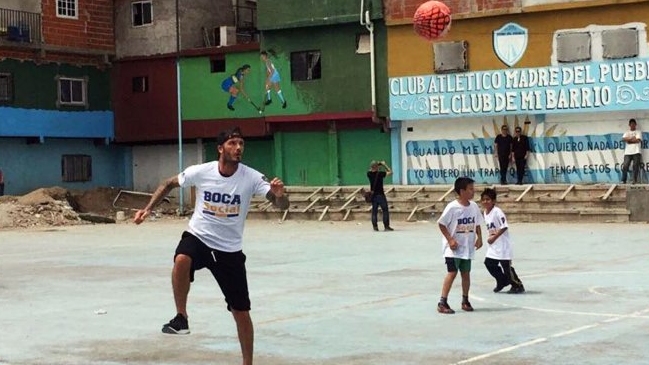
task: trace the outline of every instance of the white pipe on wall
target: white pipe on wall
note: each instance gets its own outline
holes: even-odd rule
[[[371,83],[371,103],[372,117],[373,121],[377,122],[378,120],[376,113],[376,81],[375,58],[374,26],[373,22],[371,20],[370,11],[364,11],[364,0],[361,0],[360,5],[361,6],[360,13],[360,25],[365,26],[370,33],[370,61]]]

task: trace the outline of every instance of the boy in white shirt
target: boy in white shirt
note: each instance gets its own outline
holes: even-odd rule
[[[443,237],[442,247],[447,269],[447,273],[443,283],[441,297],[437,307],[438,313],[449,314],[455,313],[447,303],[447,298],[454,280],[459,269],[462,279],[462,293],[463,297],[461,307],[464,311],[474,311],[468,299],[470,284],[471,261],[474,257],[475,250],[482,247],[482,238],[480,226],[483,222],[482,212],[476,203],[472,201],[474,194],[474,181],[466,177],[459,177],[454,184],[454,190],[458,194],[458,198],[447,205],[437,222]]]
[[[484,263],[488,271],[496,280],[496,287],[492,290],[497,293],[507,286],[512,285],[508,293],[517,294],[525,292],[524,286],[511,265],[513,254],[512,244],[509,233],[507,219],[504,213],[499,207],[495,206],[497,194],[494,189],[486,188],[481,195],[481,203],[485,209],[484,216],[485,223],[488,231],[488,246]]]

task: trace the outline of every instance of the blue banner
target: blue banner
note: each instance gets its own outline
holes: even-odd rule
[[[636,59],[627,61],[583,63],[537,68],[519,68],[461,73],[389,78],[390,100],[390,117],[394,120],[413,120],[522,114],[541,114],[636,110],[647,109],[649,105],[649,59]]]

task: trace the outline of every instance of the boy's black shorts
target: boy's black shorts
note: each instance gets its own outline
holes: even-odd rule
[[[246,258],[242,251],[232,252],[226,252],[210,248],[199,239],[190,233],[185,231],[182,235],[181,239],[175,251],[174,259],[179,254],[188,255],[192,260],[192,267],[190,273],[190,281],[194,282],[194,272],[204,268],[208,268],[216,280],[225,298],[228,310],[246,311],[250,310],[250,302],[247,281],[245,264]]]

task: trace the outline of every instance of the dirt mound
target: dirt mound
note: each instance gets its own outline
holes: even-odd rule
[[[68,201],[69,193],[66,189],[59,187],[53,187],[49,188],[42,188],[38,189],[18,198],[16,201],[17,204],[22,205],[43,205],[52,203],[56,201]]]
[[[127,217],[131,217],[135,210],[144,207],[150,199],[150,194],[133,192],[119,194],[122,189],[110,187],[100,187],[87,190],[67,190],[61,187],[51,187],[38,189],[22,196],[0,196],[0,228],[68,225],[81,224],[88,224],[83,218],[88,215],[95,216],[93,222],[99,222],[101,217],[114,218],[117,211],[124,211]],[[170,215],[176,215],[176,204],[166,199],[155,210],[159,213]]]
[[[113,202],[119,193],[121,189],[112,187],[100,187],[83,191],[72,191],[70,192],[72,204],[77,212],[84,213],[92,213],[102,215],[113,215],[119,209],[113,208]]]

